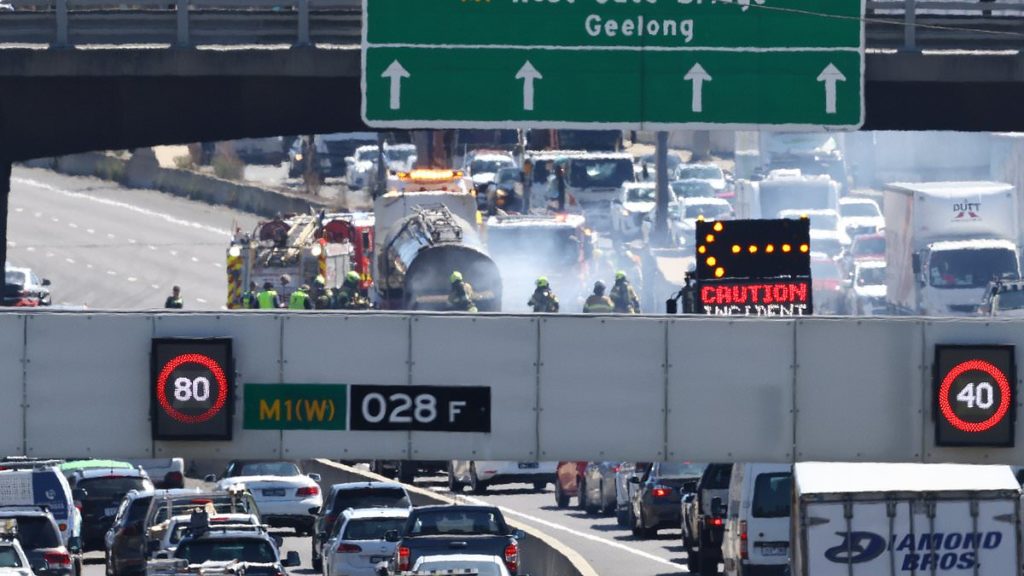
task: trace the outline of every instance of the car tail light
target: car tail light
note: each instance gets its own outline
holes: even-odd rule
[[[672,489],[667,487],[661,486],[655,486],[652,490],[652,495],[657,498],[661,498],[669,496],[672,492]]]
[[[504,559],[506,566],[512,574],[516,573],[518,569],[518,546],[514,543],[510,543],[505,547],[504,554]]]
[[[308,497],[315,496],[319,494],[319,486],[311,486],[297,489],[296,494],[297,497]]]
[[[714,527],[719,527],[723,526],[723,519],[719,517],[712,517],[710,520],[710,525]]]
[[[740,558],[744,560],[749,559],[748,546],[748,540],[747,521],[740,521]]]
[[[403,546],[398,548],[396,552],[397,556],[397,567],[399,572],[410,571],[410,551],[408,547]]]
[[[363,551],[360,546],[352,544],[340,543],[336,550],[339,553],[359,553]]]
[[[44,555],[44,560],[52,567],[71,567],[71,557],[65,552],[46,552]]]
[[[611,473],[618,473],[620,470],[621,466],[620,465],[616,465],[611,468]]]
[[[59,522],[58,527],[61,532],[65,532],[67,530],[68,526],[66,523],[60,523]]]
[[[165,485],[170,488],[180,488],[184,486],[184,480],[183,476],[181,472],[174,471],[166,473],[164,480]]]

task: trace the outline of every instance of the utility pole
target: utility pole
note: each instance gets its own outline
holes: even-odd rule
[[[665,247],[669,244],[668,221],[669,190],[668,171],[668,131],[658,131],[656,142],[656,203],[654,229],[652,244],[657,247]]]

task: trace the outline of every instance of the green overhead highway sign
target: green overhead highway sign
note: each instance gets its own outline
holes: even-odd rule
[[[799,129],[858,128],[863,122],[864,33],[862,0],[416,0],[364,0],[362,114],[368,126],[404,128],[511,127],[662,129],[714,127]]]

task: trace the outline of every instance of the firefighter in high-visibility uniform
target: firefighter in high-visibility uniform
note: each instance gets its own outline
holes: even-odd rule
[[[457,271],[453,271],[450,276],[450,282],[451,288],[448,297],[448,309],[454,311],[477,312],[478,310],[473,300],[472,289],[471,285],[463,280],[461,272]]]
[[[243,293],[241,301],[243,309],[255,308],[256,297],[258,292],[256,282],[251,281],[249,285],[249,289]]]
[[[333,299],[333,291],[329,288],[326,287],[326,280],[322,275],[318,275],[314,281],[314,303],[316,309],[327,309],[332,307]]]
[[[606,285],[601,281],[597,281],[594,285],[593,293],[589,296],[585,302],[583,310],[584,313],[603,313],[605,314],[612,313],[614,309],[614,304],[610,298],[605,295]]]
[[[310,288],[307,284],[303,284],[290,295],[288,308],[291,310],[313,310],[313,305],[312,299],[309,295]]]
[[[335,297],[335,308],[341,309],[354,310],[368,309],[370,306],[369,300],[363,295],[360,285],[361,278],[358,272],[354,271],[349,271],[346,275],[342,286],[338,288]]]
[[[268,281],[264,283],[263,290],[259,292],[253,302],[253,308],[260,309],[276,309],[280,307],[280,302],[277,291],[274,288],[272,283]]]
[[[624,271],[617,271],[615,277],[615,283],[609,296],[614,304],[614,313],[635,314],[640,313],[640,306],[637,294],[631,285]]]
[[[551,289],[548,279],[542,276],[536,280],[536,288],[527,305],[532,307],[534,313],[557,313],[560,306],[556,295]]]

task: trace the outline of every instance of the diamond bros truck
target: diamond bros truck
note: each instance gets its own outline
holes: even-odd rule
[[[929,464],[812,463],[794,465],[794,484],[792,576],[879,576],[953,574],[980,576],[1004,576],[1020,574],[1021,546],[1018,530],[1021,490],[1009,466],[988,466]]]
[[[888,185],[885,194],[886,278],[888,306],[893,313],[938,316],[975,314],[987,285],[993,279],[1020,277],[1018,194],[1012,185],[993,182],[934,182],[930,183],[896,183]]]

